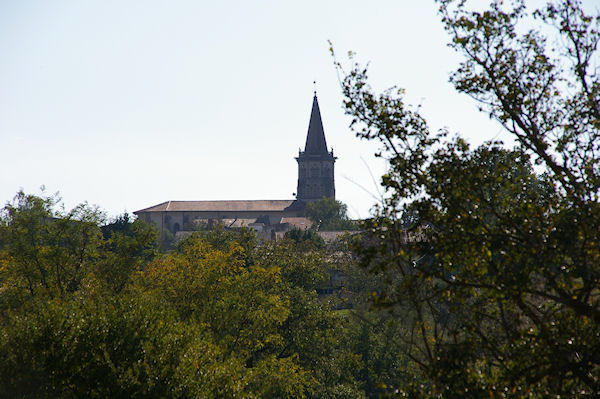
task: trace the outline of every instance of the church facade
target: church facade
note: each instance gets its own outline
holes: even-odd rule
[[[174,234],[186,231],[192,231],[218,223],[230,228],[249,227],[272,237],[293,227],[304,229],[309,228],[312,223],[304,214],[306,203],[326,197],[335,198],[334,164],[336,159],[332,151],[328,151],[316,92],[313,100],[309,124],[304,151],[300,150],[296,158],[298,165],[298,178],[296,199],[286,200],[250,200],[218,201],[168,201],[133,212],[136,216],[142,220],[155,224],[161,232],[167,230]]]

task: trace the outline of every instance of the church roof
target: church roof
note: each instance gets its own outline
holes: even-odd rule
[[[295,200],[223,200],[219,201],[169,201],[147,208],[133,212],[136,214],[146,212],[166,212],[195,211],[199,212],[203,211],[207,212],[222,211],[255,211],[259,212],[278,211],[283,211],[294,204]]]
[[[327,146],[325,138],[323,126],[316,94],[316,92],[313,101],[309,125],[305,148],[305,153],[317,155],[328,154]]]

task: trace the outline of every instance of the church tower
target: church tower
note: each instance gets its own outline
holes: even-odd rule
[[[316,94],[316,91],[313,100],[308,132],[304,151],[299,150],[299,155],[296,159],[298,163],[298,175],[297,200],[310,201],[316,200],[326,197],[335,198],[334,172],[334,163],[337,158],[333,156],[333,151],[329,152],[327,148],[321,116]]]

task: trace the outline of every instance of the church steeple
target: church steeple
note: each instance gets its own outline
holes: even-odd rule
[[[299,151],[299,155],[296,159],[298,163],[298,178],[297,199],[305,201],[317,200],[326,197],[335,198],[334,170],[334,165],[336,158],[333,153],[328,151],[319,107],[317,98],[316,91],[313,100],[311,113],[305,147],[304,151]]]
[[[326,154],[328,153],[320,111],[317,98],[316,91],[313,100],[308,132],[305,147],[305,153],[310,154]]]

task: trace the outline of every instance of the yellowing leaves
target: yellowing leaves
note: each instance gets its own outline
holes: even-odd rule
[[[141,287],[148,287],[173,305],[184,319],[191,319],[206,324],[213,333],[216,341],[229,350],[244,352],[260,350],[267,346],[282,346],[282,340],[277,331],[277,327],[286,320],[290,313],[288,300],[280,295],[281,272],[278,267],[267,268],[260,266],[244,266],[243,251],[239,245],[231,245],[228,251],[219,251],[198,237],[189,242],[182,252],[176,252],[166,255],[149,265],[146,272],[138,281]]]

